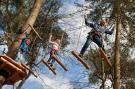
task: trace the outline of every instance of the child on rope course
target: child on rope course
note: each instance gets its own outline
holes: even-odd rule
[[[29,54],[30,52],[29,53],[30,49],[29,48],[31,41],[29,37],[28,38],[29,34],[28,35],[26,31],[27,29],[23,32],[21,32],[21,28],[19,28],[19,30],[17,34],[21,35],[21,37],[20,38],[16,38],[15,41],[15,42],[19,43],[17,42],[20,42],[20,44],[19,48],[21,52],[22,53]]]
[[[84,54],[91,42],[92,41],[97,44],[99,48],[104,50],[105,52],[104,48],[102,36],[103,33],[111,35],[112,34],[114,30],[114,26],[111,26],[110,30],[111,28],[111,31],[108,30],[110,29],[105,28],[108,24],[108,23],[107,19],[102,19],[99,24],[97,23],[92,23],[87,21],[87,20],[85,16],[85,24],[93,29],[88,33],[87,39],[85,43],[80,52],[79,56],[82,57],[83,57]]]
[[[21,49],[19,50],[23,53],[27,53],[25,54],[29,53],[27,54],[31,53],[28,51],[30,51],[29,47],[30,43],[30,38],[23,38],[19,48]]]
[[[53,41],[52,40],[52,34],[50,34],[49,41],[50,44],[51,42],[52,46],[50,53],[50,56],[47,62],[52,66],[53,66],[53,64],[55,61],[52,57],[53,54],[58,54],[56,53],[60,50],[60,46],[61,40],[57,38]]]

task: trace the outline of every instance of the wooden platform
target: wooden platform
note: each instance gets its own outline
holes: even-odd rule
[[[86,63],[85,63],[84,59],[82,59],[76,51],[72,51],[72,53],[77,59],[82,65],[83,63],[83,65],[86,69],[90,69],[90,66]]]
[[[68,70],[64,65],[62,62],[61,64],[61,62],[57,57],[57,56],[53,54],[52,57],[65,71],[69,71]]]
[[[1,55],[0,58],[0,69],[2,69],[6,71],[8,73],[9,77],[6,79],[5,84],[13,85],[15,83],[20,80],[22,80],[26,77],[27,73],[25,68],[20,64],[17,64],[14,60],[7,56],[3,55]]]
[[[100,48],[99,47],[99,51],[102,59],[106,62],[109,67],[112,67],[112,65],[110,61],[104,51]]]
[[[49,68],[49,71],[50,69],[55,76],[56,74],[56,73],[54,69],[44,60],[41,61]]]

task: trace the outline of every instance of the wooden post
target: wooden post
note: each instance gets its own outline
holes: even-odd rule
[[[69,71],[68,70],[60,61],[56,56],[56,55],[53,54],[52,57],[55,61],[56,60],[57,63],[61,65],[61,66],[65,71]]]
[[[56,73],[51,66],[49,66],[47,62],[43,60],[42,61],[49,69],[49,71],[50,69],[55,76],[56,74]]]
[[[27,74],[25,68],[22,68],[24,67],[18,64],[13,61],[8,61],[12,59],[4,58],[6,56],[3,57],[2,55],[0,58],[0,62],[1,64],[0,69],[2,69],[8,72],[10,75],[5,81],[6,81],[6,84],[10,84],[11,85],[20,80],[24,79]]]
[[[25,70],[24,72],[23,70],[19,68],[15,65],[6,60],[2,57],[1,56],[0,60],[4,62],[4,66],[2,67],[9,67],[8,69],[10,70],[9,68],[13,69],[14,69],[18,72],[22,73],[23,76],[25,74]]]
[[[28,24],[35,33],[40,39],[42,39],[40,35],[38,33],[34,28],[34,27],[29,24]]]
[[[115,51],[114,58],[114,86],[113,84],[114,89],[121,89],[121,85],[120,81],[121,77],[120,70],[120,44],[121,30],[122,29],[121,24],[121,9],[122,11],[121,4],[122,0],[115,0],[114,7],[113,9],[115,10],[115,16],[116,20],[115,18],[116,22],[116,31],[115,40],[114,53]]]
[[[77,59],[79,61],[83,64],[86,69],[90,69],[90,66],[86,63],[84,61],[78,54],[77,52],[73,51],[72,52],[72,53]]]
[[[6,60],[20,69],[21,69],[26,72],[26,69],[22,67],[22,66],[18,64],[11,58],[5,55],[1,55],[3,56],[0,56],[0,58],[4,58],[4,60]]]
[[[101,54],[102,59],[104,59],[104,61],[109,65],[107,66],[112,67],[112,65],[110,61],[105,53],[102,49],[103,48],[99,48],[100,56]]]

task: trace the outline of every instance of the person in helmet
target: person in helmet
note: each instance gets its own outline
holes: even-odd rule
[[[92,41],[98,45],[98,47],[103,49],[104,51],[104,47],[103,43],[102,36],[103,33],[111,35],[112,34],[114,30],[114,26],[111,27],[111,30],[110,30],[105,27],[109,24],[108,23],[107,19],[102,19],[98,25],[98,23],[94,23],[88,22],[86,16],[85,19],[85,24],[93,29],[88,33],[87,39],[80,52],[79,56],[82,57],[83,57],[83,56],[85,52],[89,46],[91,42]]]

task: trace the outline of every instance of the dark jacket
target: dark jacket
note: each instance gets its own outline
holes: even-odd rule
[[[111,31],[108,30],[110,29],[104,28],[101,26],[100,25],[100,24],[89,22],[85,19],[85,24],[93,29],[88,33],[89,35],[94,34],[95,35],[102,36],[102,33],[105,33],[111,35],[112,34],[114,30],[114,26],[111,27]]]

